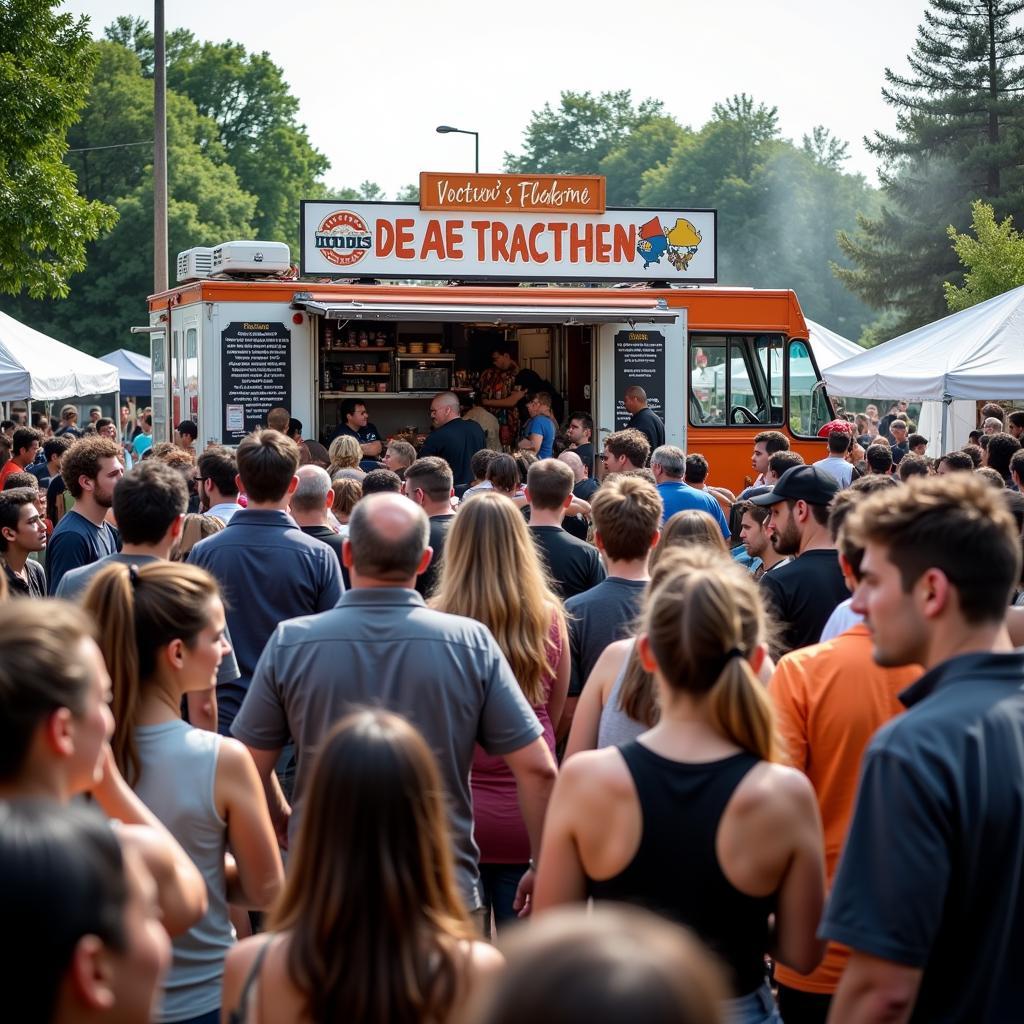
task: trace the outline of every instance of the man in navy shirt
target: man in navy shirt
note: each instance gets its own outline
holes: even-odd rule
[[[363,456],[360,466],[365,471],[369,471],[380,466],[379,460],[383,447],[380,435],[375,425],[368,422],[368,409],[363,401],[349,398],[341,403],[339,413],[341,421],[330,440],[345,435],[354,437],[360,444]]]
[[[623,404],[627,412],[631,413],[631,418],[627,424],[628,428],[637,429],[647,437],[652,451],[665,444],[665,429],[663,421],[648,407],[646,393],[643,388],[637,385],[633,385],[626,388],[623,399]]]
[[[473,479],[471,460],[475,453],[486,447],[484,432],[478,424],[461,418],[459,398],[453,392],[442,392],[433,397],[430,407],[430,415],[434,430],[426,439],[419,452],[419,457],[436,456],[445,460],[452,469],[455,487],[471,483]]]
[[[238,486],[247,494],[248,506],[234,513],[225,529],[193,546],[187,561],[213,573],[224,591],[227,619],[241,675],[238,681],[218,686],[218,729],[225,736],[241,704],[267,640],[281,621],[335,607],[344,589],[337,555],[326,543],[304,533],[288,513],[291,496],[298,484],[299,450],[294,441],[277,431],[265,429],[246,436],[237,448]]]
[[[875,661],[883,666],[923,663],[927,673],[900,695],[908,710],[878,731],[865,754],[853,820],[821,929],[821,935],[854,949],[835,996],[830,1019],[842,1021],[999,1022],[1021,1019],[1024,1002],[1024,695],[1024,653],[1013,648],[1005,626],[1006,611],[1021,568],[1020,535],[1001,495],[971,474],[920,478],[867,498],[850,516],[844,531],[865,552],[852,610],[864,615],[873,635]]]
[[[109,438],[93,435],[75,441],[62,458],[61,471],[64,484],[75,500],[75,506],[60,519],[48,543],[46,571],[49,595],[54,595],[64,574],[72,569],[87,565],[115,552],[118,546],[118,539],[115,531],[104,519],[112,505],[114,491],[124,474],[124,467],[120,459],[120,446]]]

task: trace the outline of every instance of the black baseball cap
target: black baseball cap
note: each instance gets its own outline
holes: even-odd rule
[[[770,493],[759,495],[750,499],[755,505],[766,506],[786,500],[802,500],[811,505],[828,505],[840,489],[838,481],[823,468],[815,465],[798,465],[786,470],[779,479]]]

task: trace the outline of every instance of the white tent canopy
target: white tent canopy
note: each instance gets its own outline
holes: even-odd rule
[[[809,336],[809,342],[819,370],[823,371],[837,363],[863,353],[865,350],[859,345],[809,319],[805,318]]]
[[[1024,397],[1024,287],[1017,288],[917,329],[822,371],[830,393],[851,397],[946,401],[953,399],[1004,399]]]
[[[117,393],[119,389],[119,375],[116,368],[56,340],[17,321],[0,311],[0,401],[52,401],[78,396]]]

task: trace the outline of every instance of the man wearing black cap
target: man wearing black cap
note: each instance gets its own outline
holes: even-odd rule
[[[771,543],[779,554],[797,556],[789,563],[765,575],[761,582],[769,601],[783,630],[779,645],[780,653],[819,642],[822,630],[833,609],[848,595],[828,525],[829,504],[839,489],[838,481],[820,466],[794,466],[783,474],[771,492],[751,498],[752,503],[772,508],[767,526],[771,529]]]

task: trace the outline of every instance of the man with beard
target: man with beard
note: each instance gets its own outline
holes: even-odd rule
[[[783,628],[779,646],[779,654],[818,642],[823,628],[835,607],[848,596],[836,549],[828,528],[829,504],[839,490],[838,482],[822,466],[794,466],[783,474],[771,492],[751,498],[753,504],[772,508],[767,527],[772,531],[771,543],[778,554],[798,556],[763,577],[761,583],[778,620]]]
[[[112,505],[114,491],[125,472],[120,457],[120,447],[115,441],[97,434],[77,440],[62,458],[61,473],[67,489],[75,500],[75,506],[60,519],[48,544],[46,569],[49,595],[53,596],[64,574],[70,570],[89,564],[115,552],[117,548],[117,534],[104,518]]]

